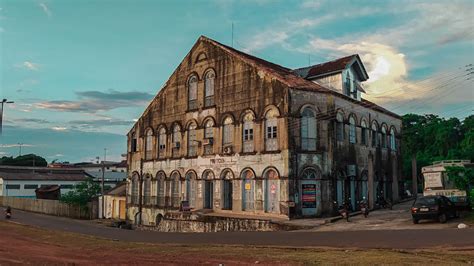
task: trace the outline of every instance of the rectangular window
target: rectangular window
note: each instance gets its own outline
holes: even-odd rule
[[[36,184],[25,184],[24,187],[24,189],[37,189],[38,187],[38,185]]]
[[[365,128],[361,128],[361,143],[362,145],[366,145],[367,143],[367,129]]]
[[[337,141],[343,141],[344,139],[344,124],[341,122],[336,122],[336,137]]]
[[[377,134],[375,130],[372,130],[372,147],[376,147],[377,143]]]
[[[20,185],[18,184],[7,184],[6,187],[6,189],[14,190],[18,190],[20,189]]]
[[[227,145],[231,145],[233,142],[233,136],[232,132],[233,128],[233,125],[229,124],[225,125],[224,124],[223,141],[224,146]]]
[[[136,152],[137,150],[137,139],[132,139],[131,146],[131,152]]]
[[[355,144],[356,142],[356,129],[355,125],[350,125],[349,136],[349,142]]]

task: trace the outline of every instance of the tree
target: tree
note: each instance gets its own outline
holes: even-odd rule
[[[0,165],[17,166],[34,166],[45,167],[47,166],[47,162],[43,157],[33,154],[26,154],[28,155],[19,156],[15,158],[11,157],[7,157],[5,156],[0,159]]]
[[[457,189],[468,191],[468,194],[472,187],[473,189],[474,187],[474,169],[458,166],[448,166],[446,167],[445,167],[448,178],[453,181]]]
[[[68,204],[81,206],[82,207],[87,207],[87,204],[91,201],[93,197],[98,196],[100,192],[100,187],[98,183],[94,182],[92,178],[88,178],[88,179],[78,184],[74,188],[74,190],[70,191],[64,195],[61,196],[60,200]]]
[[[416,156],[417,162],[417,173],[420,173],[422,167],[432,164],[434,161],[454,159],[468,159],[474,162],[474,115],[466,117],[462,122],[455,118],[445,119],[432,114],[423,115],[411,114],[407,114],[402,117],[403,131],[402,129],[402,136],[403,176],[411,176],[411,160],[412,156]]]

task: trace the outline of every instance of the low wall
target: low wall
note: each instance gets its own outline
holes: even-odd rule
[[[58,216],[66,217],[78,219],[91,219],[91,215],[90,210],[91,208],[90,203],[87,208],[81,208],[77,206],[68,205],[57,200],[52,200],[32,199],[28,198],[8,197],[0,197],[0,205],[5,206],[9,206],[14,209],[17,209],[26,211],[39,213]]]
[[[145,226],[141,225],[137,227],[140,230],[145,230],[165,232],[217,232],[246,231],[275,231],[280,230],[280,226],[269,221],[270,220],[249,219],[222,217],[202,216],[193,214],[181,213],[167,213],[157,225],[153,226]]]

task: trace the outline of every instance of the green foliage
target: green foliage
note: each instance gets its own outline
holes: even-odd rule
[[[5,157],[0,158],[0,165],[15,166],[36,166],[43,167],[47,166],[47,162],[43,157],[35,155],[36,154],[26,154],[28,155],[24,155],[13,158],[14,157],[9,157],[3,156]]]
[[[100,187],[98,183],[94,182],[92,178],[88,178],[87,180],[80,183],[75,186],[74,190],[70,191],[64,195],[62,195],[60,200],[65,203],[73,205],[78,205],[82,207],[86,207],[88,202],[90,202],[93,197],[99,195],[100,191]]]
[[[444,119],[432,114],[426,115],[407,114],[402,117],[403,126],[402,137],[403,173],[405,177],[411,176],[411,160],[412,156],[416,156],[417,162],[417,172],[420,173],[421,167],[429,165],[438,160],[461,159],[474,161],[474,115],[467,117],[461,122],[456,118]]]
[[[474,170],[470,168],[468,168],[457,166],[448,166],[446,167],[445,167],[448,178],[454,182],[455,186],[459,189],[464,190],[468,192],[468,195],[472,187],[474,187]]]

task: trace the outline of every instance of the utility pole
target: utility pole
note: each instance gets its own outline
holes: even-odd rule
[[[104,150],[104,157],[102,163],[102,176],[101,185],[102,203],[102,218],[105,219],[105,197],[104,192],[105,174],[105,167],[106,153],[107,149],[105,147]]]
[[[18,143],[19,147],[19,156],[21,156],[22,147],[23,143]]]
[[[418,188],[417,167],[416,155],[413,155],[412,158],[412,182],[413,196],[416,197],[417,197]]]
[[[11,101],[6,100],[8,99],[3,99],[0,103],[1,103],[0,116],[0,137],[2,134],[2,126],[3,116],[4,104],[10,104],[15,102]]]

